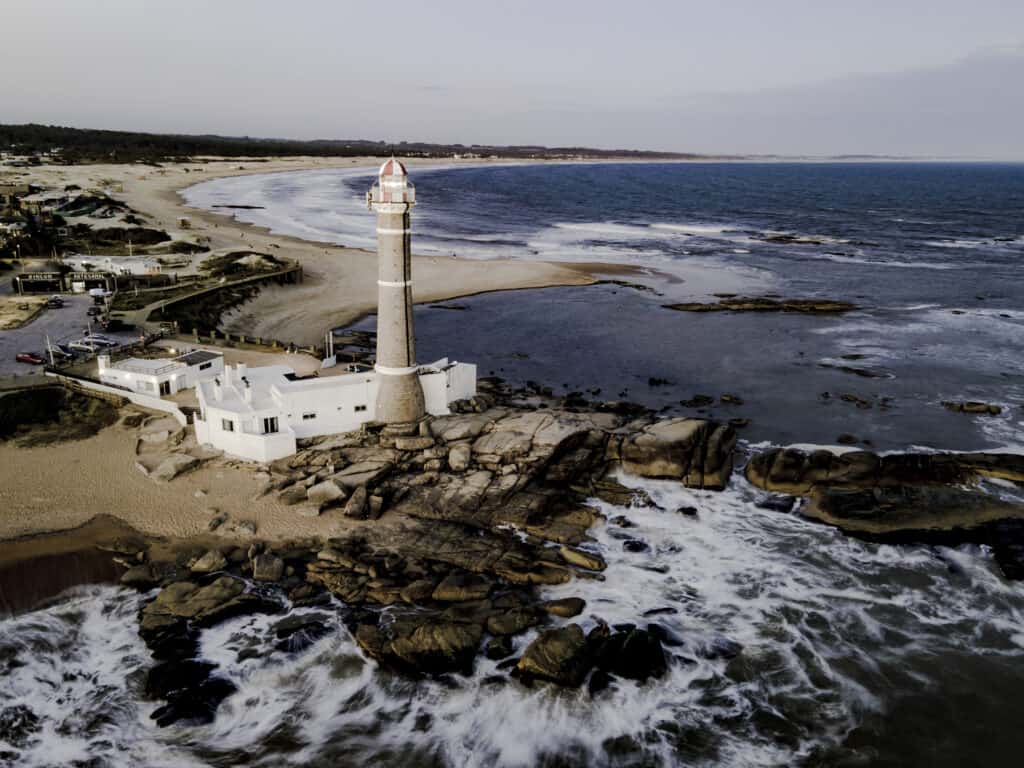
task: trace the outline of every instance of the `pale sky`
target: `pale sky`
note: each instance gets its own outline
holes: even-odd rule
[[[295,0],[0,0],[0,123],[38,122],[84,127],[288,138],[355,138],[472,143],[570,145],[723,153],[839,154],[856,153],[1024,159],[1024,0],[698,0],[616,0],[373,2]]]

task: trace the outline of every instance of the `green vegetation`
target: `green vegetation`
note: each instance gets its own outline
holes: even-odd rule
[[[153,163],[190,160],[197,156],[254,157],[289,156],[384,156],[394,153],[410,156],[439,157],[457,153],[511,158],[583,156],[587,157],[660,158],[695,158],[699,155],[628,150],[603,150],[581,147],[550,148],[541,146],[509,146],[442,144],[411,142],[390,143],[357,139],[303,141],[207,135],[181,135],[86,129],[34,124],[0,125],[0,148],[28,155],[46,152],[59,147],[59,161],[70,164],[89,162],[134,162]]]
[[[45,387],[12,392],[0,397],[0,440],[13,440],[18,447],[32,447],[91,437],[100,430],[115,423],[119,410],[109,402],[70,391],[60,387]]]

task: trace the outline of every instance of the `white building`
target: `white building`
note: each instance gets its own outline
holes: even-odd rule
[[[319,377],[300,378],[287,366],[250,367],[240,364],[225,369],[222,376],[201,381],[195,390],[201,407],[194,423],[197,440],[237,457],[264,462],[295,454],[297,439],[352,431],[375,419],[378,373],[369,369]],[[427,412],[433,415],[448,415],[450,403],[476,395],[476,365],[441,360],[418,367]]]
[[[109,355],[98,355],[99,376],[101,383],[121,387],[129,390],[157,396],[170,395],[184,389],[195,387],[200,382],[214,378],[224,373],[224,362],[222,354],[203,350],[196,350],[171,359],[152,359],[130,358],[111,365]]]
[[[76,271],[104,271],[119,275],[156,275],[162,273],[163,266],[158,260],[144,257],[114,257],[90,256],[78,254],[74,256],[68,256],[64,258],[64,263]]]

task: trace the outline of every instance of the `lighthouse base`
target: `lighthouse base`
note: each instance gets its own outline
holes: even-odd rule
[[[415,422],[423,418],[426,412],[424,395],[419,375],[414,373],[398,375],[386,374],[377,371],[377,393],[375,415],[375,421],[386,424]]]

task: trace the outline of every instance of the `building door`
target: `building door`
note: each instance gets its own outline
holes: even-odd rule
[[[170,381],[164,381],[159,383],[159,392],[161,396],[168,395],[170,394]]]
[[[263,419],[264,431],[265,434],[274,433],[278,433],[278,417],[267,417]]]

